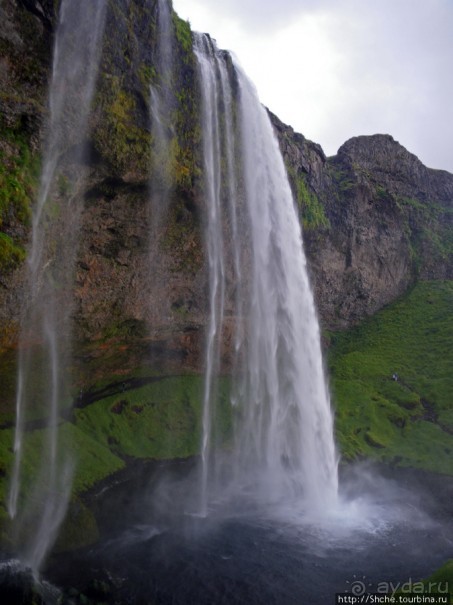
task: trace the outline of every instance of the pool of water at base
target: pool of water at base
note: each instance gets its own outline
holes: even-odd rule
[[[344,483],[342,500],[334,511],[310,516],[291,502],[278,502],[266,507],[245,498],[233,509],[230,503],[214,502],[205,518],[192,513],[182,497],[185,492],[184,485],[174,492],[174,508],[166,500],[165,513],[149,507],[149,500],[143,500],[138,504],[132,490],[128,492],[134,500],[134,512],[117,521],[95,546],[51,559],[43,575],[62,590],[59,602],[65,604],[92,603],[144,605],[326,605],[335,603],[335,594],[392,593],[395,589],[420,590],[420,580],[427,577],[453,555],[453,517],[451,513],[451,482],[447,484],[440,478],[423,487],[423,481],[401,488],[402,482],[374,477],[370,483]]]

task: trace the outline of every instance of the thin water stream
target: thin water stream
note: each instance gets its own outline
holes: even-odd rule
[[[16,426],[14,444],[14,462],[8,504],[9,515],[14,520],[17,546],[22,558],[36,573],[55,540],[66,511],[71,490],[73,463],[68,435],[62,436],[59,431],[61,410],[70,403],[70,376],[68,370],[72,344],[70,320],[74,254],[76,249],[80,210],[76,197],[80,175],[75,166],[81,158],[98,68],[106,2],[102,0],[96,2],[63,0],[60,5],[59,20],[55,38],[52,74],[49,90],[49,124],[38,196],[33,210],[31,246],[28,254],[27,305],[21,328],[16,407]],[[24,430],[27,421],[38,413],[44,416],[47,427],[46,433],[39,444]],[[32,473],[24,463],[27,447],[34,447],[34,466]]]

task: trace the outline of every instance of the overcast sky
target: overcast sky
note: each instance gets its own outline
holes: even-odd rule
[[[193,30],[209,32],[217,41],[220,47],[233,51],[257,88],[261,101],[283,121],[322,146],[327,155],[334,155],[341,144],[351,137],[361,134],[388,133],[429,166],[453,171],[453,0],[173,0],[174,8],[181,17],[189,20]]]

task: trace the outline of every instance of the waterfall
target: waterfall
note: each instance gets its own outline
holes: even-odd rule
[[[218,71],[223,69],[223,65],[217,58],[212,42],[207,36],[196,36],[195,41],[195,53],[198,61],[202,87],[202,104],[201,117],[203,128],[203,152],[204,186],[207,210],[206,231],[206,240],[208,260],[209,300],[209,318],[206,341],[205,376],[203,401],[201,459],[201,515],[207,514],[207,500],[208,474],[211,455],[212,419],[214,390],[213,380],[218,369],[219,343],[223,323],[224,303],[224,286],[225,280],[221,201],[221,187],[222,176],[221,165],[222,155],[220,125],[220,103],[222,90],[218,80]]]
[[[247,328],[248,340],[246,389],[248,404],[240,434],[239,465],[253,461],[265,468],[271,490],[295,490],[316,504],[337,497],[337,463],[333,435],[333,420],[323,367],[319,328],[303,250],[301,229],[280,150],[267,113],[260,104],[255,89],[239,69],[241,126],[247,210],[249,214],[253,264]]]
[[[21,330],[16,406],[16,426],[14,442],[14,462],[8,502],[9,516],[15,520],[16,535],[21,558],[36,573],[54,541],[66,511],[70,495],[72,476],[69,436],[60,434],[61,413],[69,408],[71,399],[69,374],[71,293],[80,209],[75,202],[81,171],[80,164],[87,124],[99,63],[106,2],[101,0],[94,3],[89,0],[62,0],[54,45],[52,75],[49,91],[49,117],[39,192],[33,211],[31,244],[28,257],[27,302]],[[36,423],[44,430],[38,431],[30,422]]]
[[[151,196],[152,214],[151,221],[153,232],[153,239],[155,239],[159,227],[168,209],[169,201],[169,194],[172,187],[172,167],[171,142],[174,135],[171,123],[171,109],[174,104],[173,83],[173,54],[174,36],[172,20],[171,6],[168,0],[158,0],[157,4],[156,25],[156,53],[157,81],[150,85],[150,103],[153,163],[154,167],[151,182]]]
[[[297,500],[312,509],[337,499],[337,459],[333,436],[333,420],[323,366],[319,327],[308,277],[300,224],[277,139],[266,111],[260,104],[255,90],[240,68],[235,66],[235,76],[228,75],[227,55],[217,50],[208,36],[196,37],[195,50],[199,65],[202,96],[202,118],[206,212],[206,239],[209,268],[210,317],[207,329],[205,387],[203,403],[202,482],[202,512],[206,512],[212,456],[212,420],[215,396],[213,389],[214,372],[218,366],[219,339],[222,329],[225,294],[226,256],[222,225],[230,224],[233,273],[236,281],[235,313],[238,326],[234,345],[236,357],[233,391],[237,416],[232,457],[228,463],[233,478],[230,487],[233,493],[251,491],[262,502]],[[235,198],[239,181],[241,185],[238,202]],[[232,82],[235,78],[237,91],[233,95]],[[235,102],[236,126],[232,118]],[[238,232],[238,211],[242,225]]]
[[[156,276],[156,268],[159,267],[162,281],[156,278],[150,284],[149,301],[158,298],[162,283],[169,277],[163,268],[161,242],[166,227],[174,188],[174,150],[175,132],[171,117],[176,105],[174,86],[174,54],[175,36],[171,4],[170,0],[157,0],[154,5],[155,13],[155,34],[152,41],[153,51],[153,75],[149,90],[150,125],[151,135],[151,159],[149,185],[149,266],[152,273]],[[148,319],[148,326],[151,334],[158,328],[163,320],[162,309],[150,308]]]

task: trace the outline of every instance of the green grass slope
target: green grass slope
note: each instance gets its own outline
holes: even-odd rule
[[[366,457],[453,475],[453,316],[453,281],[432,281],[418,283],[409,294],[348,332],[332,334],[329,361],[333,399],[336,410],[336,432],[342,458],[347,460]],[[393,380],[393,373],[398,373],[398,381]]]
[[[436,593],[445,595],[448,594],[450,599],[449,604],[453,603],[453,559],[449,559],[441,568],[431,575],[428,579],[423,582],[426,592]]]
[[[98,483],[123,468],[133,459],[147,459],[160,460],[190,457],[199,453],[201,437],[201,418],[203,394],[203,377],[196,375],[166,376],[141,376],[130,383],[117,382],[110,385],[108,396],[89,397],[89,404],[79,402],[71,414],[71,421],[62,419],[59,438],[65,445],[65,451],[74,462],[73,499],[74,508],[80,509],[79,497]],[[32,485],[34,477],[38,475],[47,436],[46,430],[38,424],[30,427],[25,436],[22,472],[22,486]],[[9,483],[9,475],[13,466],[13,449],[14,429],[7,423],[0,427],[0,541],[2,537],[1,525],[9,526],[6,510],[6,501]],[[220,377],[216,416],[213,420],[213,426],[220,443],[227,439],[231,430],[231,412],[229,400],[229,379]]]

